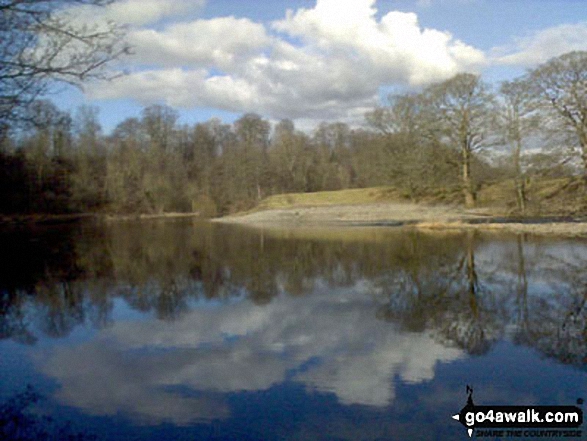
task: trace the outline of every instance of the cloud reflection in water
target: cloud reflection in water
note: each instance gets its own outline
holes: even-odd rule
[[[229,417],[230,411],[223,397],[225,393],[266,390],[289,379],[305,385],[307,391],[333,392],[342,404],[385,406],[393,402],[395,394],[395,379],[409,384],[433,380],[436,363],[455,360],[463,356],[462,350],[441,345],[426,333],[400,332],[393,324],[377,319],[378,302],[370,295],[370,284],[361,281],[350,288],[328,288],[320,282],[312,294],[304,297],[280,296],[267,305],[260,306],[246,300],[224,304],[218,307],[192,310],[173,322],[160,321],[118,322],[103,331],[91,342],[56,350],[43,367],[43,371],[60,382],[62,387],[57,393],[57,400],[95,415],[111,415],[121,412],[142,423],[156,424],[166,420],[182,426],[197,421]]]

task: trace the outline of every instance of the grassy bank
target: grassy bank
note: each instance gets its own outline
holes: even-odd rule
[[[461,203],[462,195],[458,188],[436,188],[424,190],[415,195],[393,187],[377,187],[306,193],[293,193],[272,195],[264,199],[253,209],[222,218],[232,220],[249,217],[247,223],[266,222],[309,222],[382,223],[389,222],[426,223],[432,229],[435,222],[444,226],[449,222],[461,222],[477,217],[514,217],[520,219],[550,217],[587,219],[587,193],[580,178],[559,178],[555,179],[533,179],[526,182],[527,210],[523,214],[517,209],[515,195],[515,184],[513,180],[506,180],[481,186],[478,190],[477,208],[465,210]],[[199,213],[122,214],[104,212],[85,214],[43,214],[0,216],[0,225],[15,224],[42,224],[74,222],[78,220],[91,218],[107,221],[129,221],[147,219],[193,217],[201,217]],[[272,212],[277,215],[271,216],[263,212]]]
[[[313,207],[339,205],[349,205],[366,204],[382,202],[397,202],[405,199],[402,195],[400,191],[392,187],[372,187],[374,188],[351,189],[332,191],[326,191],[310,193],[295,193],[274,195],[262,200],[255,210],[282,209],[301,207]]]
[[[580,178],[555,178],[551,179],[533,179],[526,183],[527,206],[525,214],[517,209],[515,194],[515,181],[506,180],[481,186],[477,194],[477,208],[501,216],[513,215],[518,216],[587,216],[587,193]],[[440,204],[460,207],[462,196],[458,188],[438,188],[423,190],[414,197],[410,197],[406,192],[392,187],[373,187],[367,188],[317,192],[311,193],[294,193],[269,196],[260,202],[251,212],[268,210],[367,204],[409,202],[430,205]]]
[[[587,236],[586,192],[580,179],[544,179],[527,182],[527,210],[523,214],[517,209],[515,195],[515,182],[505,181],[483,186],[478,192],[477,206],[472,209],[465,209],[460,202],[461,195],[458,189],[437,188],[421,195],[416,199],[407,197],[405,193],[391,187],[380,187],[323,192],[274,195],[265,199],[253,210],[219,219],[220,222],[247,224],[253,226],[291,228],[342,226],[404,226],[421,230],[450,230],[477,229],[497,231],[524,232],[535,234],[559,234],[567,236]]]

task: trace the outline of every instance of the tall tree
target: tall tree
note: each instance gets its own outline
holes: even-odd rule
[[[55,105],[48,101],[36,101],[31,106],[30,112],[38,123],[27,131],[21,142],[21,148],[27,163],[27,167],[30,171],[28,186],[29,190],[29,210],[38,212],[67,211],[70,193],[69,179],[71,170],[65,158],[64,153],[70,151],[71,141],[71,116],[66,112],[60,111]]]
[[[95,209],[104,202],[104,196],[106,169],[106,153],[102,135],[102,130],[99,120],[99,111],[97,107],[83,106],[78,109],[75,120],[76,146],[72,156],[74,163],[74,170],[72,174],[72,186],[73,196],[80,210]]]
[[[177,111],[170,107],[165,105],[151,105],[143,110],[142,115],[142,123],[146,132],[150,138],[151,145],[164,151],[169,149],[176,123],[179,117],[179,115]]]
[[[272,148],[270,152],[272,172],[274,176],[273,183],[277,192],[303,192],[307,190],[307,174],[311,163],[312,155],[311,148],[308,137],[304,133],[296,131],[294,124],[291,120],[282,120],[276,125],[272,142]]]
[[[315,155],[313,179],[319,190],[338,190],[349,187],[354,173],[349,159],[351,143],[351,130],[347,124],[338,122],[332,123],[321,122],[314,133],[313,139],[317,150],[317,155]]]
[[[367,123],[381,133],[385,139],[385,149],[388,156],[389,178],[391,183],[400,188],[405,188],[413,199],[421,188],[431,184],[434,177],[438,174],[435,169],[439,164],[431,155],[433,151],[427,131],[430,127],[426,127],[422,119],[424,98],[422,94],[410,93],[401,95],[394,95],[389,97],[389,106],[376,109],[366,114]]]
[[[501,84],[500,91],[503,103],[501,118],[505,139],[511,148],[512,160],[514,171],[514,177],[516,189],[516,198],[518,209],[523,213],[526,208],[526,190],[525,186],[526,178],[524,168],[522,162],[522,155],[525,139],[535,130],[537,123],[535,108],[532,102],[532,97],[530,89],[530,84],[527,78],[520,78],[512,81],[506,81]]]
[[[562,137],[562,142],[566,144],[572,149],[578,149],[583,163],[583,175],[587,186],[587,51],[574,51],[552,59],[530,72],[530,79],[532,87],[532,93],[547,116],[544,122],[545,128],[549,129]]]
[[[481,80],[480,76],[467,73],[461,73],[446,81],[429,86],[424,92],[427,110],[427,120],[432,130],[441,141],[446,142],[460,152],[460,160],[462,189],[466,207],[475,206],[476,194],[471,168],[474,153],[489,144],[492,124],[495,120],[495,100],[488,85]]]
[[[119,123],[115,129],[111,138],[112,146],[108,154],[106,180],[105,184],[106,196],[112,210],[116,212],[142,212],[147,210],[148,203],[145,195],[143,182],[144,176],[144,156],[147,142],[145,133],[139,120],[135,118],[129,118]]]
[[[254,113],[249,113],[244,115],[234,123],[235,131],[242,154],[244,176],[245,184],[249,183],[250,189],[248,196],[251,200],[255,200],[259,201],[264,195],[263,187],[267,179],[267,151],[269,144],[270,123]]]

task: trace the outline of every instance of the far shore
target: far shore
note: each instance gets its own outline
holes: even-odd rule
[[[559,235],[573,237],[587,237],[587,219],[577,219],[553,216],[545,217],[512,217],[486,209],[468,209],[453,205],[426,205],[410,203],[373,203],[371,204],[337,205],[272,209],[228,216],[212,220],[214,222],[245,225],[253,227],[274,227],[281,228],[304,227],[373,227],[377,226],[398,227],[429,231],[468,230],[500,231],[518,233],[529,233],[539,235]]]
[[[101,213],[82,213],[60,214],[39,214],[17,215],[0,215],[0,227],[4,225],[11,226],[9,225],[63,224],[85,220],[95,220],[109,222],[145,220],[160,219],[187,218],[199,218],[202,216],[197,212],[184,213],[176,212],[170,213],[146,214],[123,214]]]
[[[577,218],[550,215],[545,217],[531,216],[521,216],[513,217],[486,208],[466,209],[458,205],[420,204],[405,202],[383,202],[379,203],[324,205],[320,206],[302,206],[261,210],[231,215],[210,220],[215,223],[236,224],[259,228],[301,228],[366,227],[392,227],[426,231],[444,231],[477,230],[499,232],[526,233],[538,235],[556,235],[570,237],[587,237],[587,217]],[[84,213],[55,215],[45,214],[0,216],[0,226],[55,225],[93,219],[102,222],[128,222],[144,220],[187,218],[194,218],[204,220],[197,212],[185,213],[133,214]]]

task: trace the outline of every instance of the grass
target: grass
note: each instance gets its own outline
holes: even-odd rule
[[[429,189],[418,196],[417,200],[412,200],[405,190],[384,186],[378,187],[307,193],[293,193],[273,195],[266,198],[251,210],[238,213],[240,215],[266,210],[343,205],[355,205],[394,202],[411,202],[427,204],[444,204],[453,205],[462,203],[462,195],[459,189],[452,187],[448,188],[440,187]],[[587,210],[587,197],[580,178],[533,178],[526,185],[528,215],[584,215]],[[515,190],[515,183],[512,179],[486,184],[478,190],[478,208],[486,208],[496,215],[517,214]]]
[[[355,189],[350,189],[334,191],[327,191],[308,193],[294,193],[275,195],[269,197],[263,200],[257,208],[260,210],[275,209],[283,209],[299,207],[308,207],[338,205],[353,205],[383,202],[396,202],[405,200],[400,191],[392,187],[371,187],[373,188]]]
[[[526,183],[526,190],[528,215],[584,215],[587,208],[587,197],[581,179],[577,177],[571,178],[533,178]],[[515,181],[506,180],[484,186],[478,194],[478,202],[480,207],[491,207],[507,213],[516,213]]]

